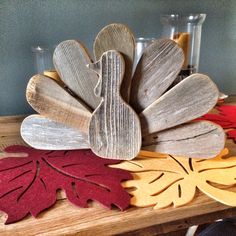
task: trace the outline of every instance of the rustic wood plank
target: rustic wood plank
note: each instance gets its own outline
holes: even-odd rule
[[[165,209],[155,210],[150,207],[140,208],[132,207],[124,212],[121,212],[116,209],[110,210],[102,208],[99,204],[95,203],[90,204],[90,208],[79,208],[72,205],[65,200],[61,200],[51,209],[40,214],[36,219],[29,217],[20,222],[8,225],[3,225],[4,219],[4,215],[1,216],[0,221],[0,234],[5,236],[20,235],[25,235],[29,236],[38,235],[53,235],[57,236],[64,235],[94,235],[94,231],[98,235],[113,235],[118,234],[131,235],[142,235],[146,232],[150,231],[151,229],[155,231],[155,235],[166,233],[180,229],[187,228],[192,225],[199,224],[223,218],[235,216],[236,212],[236,208],[234,208],[218,203],[202,194],[198,192],[198,197],[193,200],[189,205],[177,208],[169,207]],[[236,187],[234,186],[228,189],[232,191],[236,191]],[[44,226],[48,224],[48,228]]]
[[[146,136],[143,141],[142,145],[142,149],[145,150],[157,152],[166,153],[173,155],[200,158],[205,158],[203,159],[214,157],[224,148],[225,142],[225,135],[224,131],[221,127],[210,122],[204,121],[199,122],[194,122],[187,124],[181,125],[171,129],[166,130]]]
[[[111,50],[104,53],[101,58],[93,67],[96,71],[99,70],[99,82],[95,89],[95,95],[102,97],[102,101],[96,110],[93,112],[89,128],[89,140],[91,148],[97,155],[106,158],[119,159],[126,160],[134,158],[140,150],[141,144],[141,130],[139,118],[130,106],[126,103],[124,101],[120,95],[120,87],[124,75],[125,65],[124,59],[120,53],[114,50]]]
[[[95,39],[93,49],[96,60],[99,60],[103,53],[109,50],[116,50],[120,52],[124,58],[125,62],[125,73],[123,82],[121,86],[121,94],[123,98],[126,102],[129,102],[130,91],[132,72],[132,68],[133,64],[135,47],[135,43],[133,34],[130,29],[126,26],[122,24],[110,24],[102,29],[98,34]]]
[[[216,86],[208,76],[201,74],[196,73],[188,77],[175,86],[170,90],[163,95],[157,100],[148,107],[139,115],[141,123],[142,131],[143,136],[170,128],[184,123],[192,120],[201,116],[205,114],[213,108],[216,103],[218,99],[218,90]]]
[[[20,133],[20,127],[21,123],[25,117],[25,115],[21,115],[19,116],[5,116],[1,117],[0,115],[0,151],[3,151],[7,146],[19,144],[20,145],[25,145],[25,143],[22,139]]]
[[[67,91],[60,86],[53,80],[45,76],[41,75],[36,75],[31,78],[28,84],[26,92],[26,97],[29,104],[33,107],[35,111],[53,120],[78,129],[83,132],[88,133],[88,129],[91,116],[90,110],[80,101],[71,96]]]
[[[25,142],[31,146],[37,149],[46,150],[63,150],[84,149],[89,148],[88,140],[88,136],[76,129],[66,126],[61,123],[55,122],[45,117],[38,115],[31,115],[24,119],[21,126],[21,135]]]
[[[54,52],[53,59],[54,65],[61,79],[70,89],[72,91],[81,99],[91,108],[94,109],[99,105],[100,99],[94,95],[94,88],[97,82],[97,75],[88,69],[86,65],[92,62],[86,50],[82,44],[77,41],[73,40],[68,40],[60,43],[56,48]]]
[[[182,67],[184,60],[184,56],[183,51],[173,40],[165,39],[160,39],[155,41],[147,47],[145,48],[136,68],[132,81],[130,103],[135,110],[139,113],[142,111],[159,98],[167,89],[172,83],[175,79],[179,73]]]

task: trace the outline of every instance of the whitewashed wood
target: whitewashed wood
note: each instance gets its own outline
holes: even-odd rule
[[[134,59],[135,43],[133,34],[130,29],[126,26],[122,24],[110,24],[103,28],[98,34],[95,39],[93,49],[96,60],[99,60],[103,53],[109,50],[116,50],[120,52],[124,58],[125,62],[125,73],[123,81],[121,87],[121,94],[124,100],[127,102],[129,101],[131,83],[132,71],[133,61]]]
[[[156,132],[170,128],[184,123],[190,121],[203,115],[213,108],[216,103],[218,99],[218,90],[216,86],[208,76],[201,74],[196,73],[188,77],[175,86],[170,90],[163,95],[157,100],[148,107],[139,115],[141,123],[142,131],[142,135],[145,136],[148,134]]]
[[[176,78],[180,71],[184,62],[184,56],[183,51],[173,40],[167,39],[160,39],[155,41],[146,48],[145,48],[136,68],[132,81],[130,103],[135,110],[139,113],[142,111],[155,101],[163,94]]]
[[[177,155],[182,156],[200,158],[205,158],[203,159],[214,157],[224,148],[225,142],[225,135],[224,131],[220,126],[208,121],[198,121],[178,126],[174,128],[166,130],[146,136],[143,140],[142,147],[143,150],[153,151],[157,152],[166,153],[173,155]]]
[[[120,53],[114,50],[110,50],[103,54],[99,62],[95,63],[94,67],[96,72],[100,67],[100,73],[99,81],[95,89],[96,95],[102,97],[102,101],[94,112],[93,112],[89,128],[89,140],[91,148],[96,155],[106,158],[126,160],[133,159],[139,153],[141,145],[141,129],[139,119],[137,115],[127,103],[126,104],[120,95],[120,87],[124,75],[125,65],[124,59]]]
[[[73,97],[64,89],[53,80],[43,75],[34,75],[30,80],[27,87],[26,93],[26,97],[29,104],[33,107],[35,111],[53,120],[70,126],[78,129],[82,132],[88,133],[88,129],[91,116],[90,109],[86,107],[82,102],[78,100]]]
[[[63,150],[84,149],[89,148],[88,137],[87,135],[81,132],[77,129],[72,128],[63,124],[53,121],[45,117],[38,115],[31,115],[24,119],[21,125],[21,135],[25,142],[31,146],[37,149],[48,150]]]
[[[72,91],[90,107],[94,109],[99,105],[100,99],[94,95],[94,88],[97,83],[98,78],[96,74],[89,70],[86,65],[92,62],[86,50],[82,44],[77,41],[73,40],[68,40],[60,43],[56,48],[54,52],[53,59],[54,65],[61,79],[70,89]]]

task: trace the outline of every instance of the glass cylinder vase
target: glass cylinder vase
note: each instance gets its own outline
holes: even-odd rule
[[[45,71],[49,71],[54,70],[54,67],[52,58],[53,52],[53,48],[40,46],[33,46],[32,45],[31,50],[33,54],[34,63],[35,67],[35,72],[41,74]]]
[[[185,58],[183,66],[181,71],[177,79],[179,81],[193,73],[198,72],[199,66],[200,51],[201,39],[202,25],[206,17],[206,14],[192,14],[184,15],[174,14],[165,15],[161,16],[161,22],[163,26],[163,30],[162,37],[169,38],[173,40],[178,43],[178,44],[183,50]]]

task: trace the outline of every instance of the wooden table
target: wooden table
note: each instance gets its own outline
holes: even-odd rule
[[[236,216],[236,209],[219,203],[198,192],[196,198],[188,205],[178,208],[169,207],[161,210],[153,210],[152,207],[142,208],[131,207],[123,213],[116,209],[110,210],[105,209],[97,203],[92,203],[90,207],[85,209],[79,208],[72,205],[66,200],[63,193],[58,194],[59,199],[54,207],[42,213],[35,220],[31,215],[19,222],[9,225],[4,225],[6,215],[0,212],[0,235],[22,235],[26,236],[33,235],[107,235],[115,234],[136,235],[152,235],[165,234],[170,235],[170,232],[177,231],[187,228],[192,225],[201,224],[213,221],[217,219]],[[19,131],[21,122],[24,116],[16,116],[12,117],[0,117],[0,148],[14,144],[23,144]],[[236,155],[236,145],[231,140],[227,140],[227,145],[232,155]],[[236,97],[232,97],[226,101],[229,104],[236,104]],[[232,186],[229,190],[236,191],[236,186]]]

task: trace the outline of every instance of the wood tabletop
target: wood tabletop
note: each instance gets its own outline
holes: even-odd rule
[[[10,225],[4,225],[6,214],[0,212],[0,235],[61,235],[110,235],[114,234],[137,235],[153,235],[164,234],[187,228],[192,225],[200,224],[210,222],[222,218],[236,216],[236,207],[233,208],[214,201],[205,195],[199,192],[193,201],[189,204],[185,206],[177,208],[170,207],[159,210],[153,210],[152,207],[141,208],[131,207],[127,210],[122,212],[115,208],[111,210],[106,209],[96,202],[90,203],[90,208],[79,208],[71,204],[66,200],[63,192],[58,192],[58,202],[51,208],[43,212],[35,219],[31,216],[27,216],[24,220]],[[0,117],[0,149],[13,144],[24,144],[19,132],[21,122],[25,116],[16,116],[6,117]],[[231,155],[236,155],[236,145],[231,140],[227,140],[226,147],[228,147]],[[226,99],[226,104],[236,104],[236,96]],[[236,185],[229,188],[232,191],[236,191]]]

